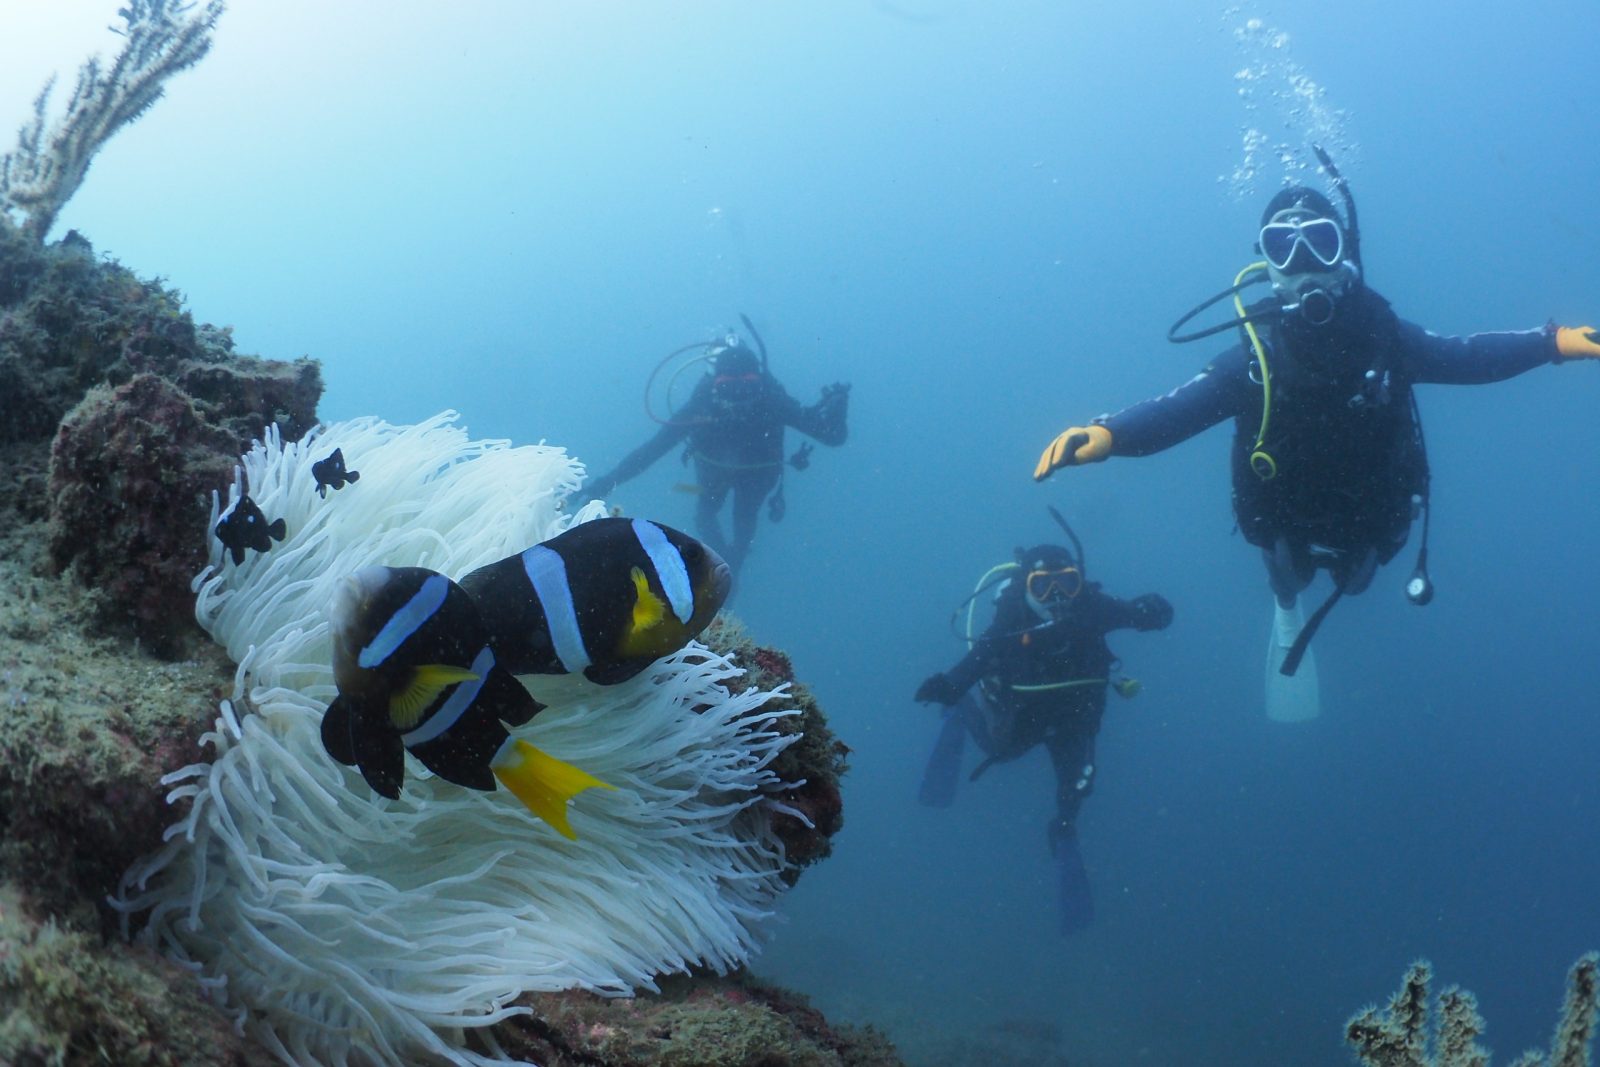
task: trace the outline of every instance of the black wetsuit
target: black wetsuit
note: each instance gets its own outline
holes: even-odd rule
[[[1479,384],[1510,378],[1558,358],[1552,329],[1440,337],[1397,317],[1382,296],[1362,287],[1341,300],[1332,324],[1316,328],[1293,316],[1259,327],[1267,352],[1272,394],[1268,430],[1261,449],[1275,465],[1276,476],[1264,480],[1252,468],[1251,457],[1262,421],[1263,390],[1254,350],[1242,342],[1221,355],[1191,380],[1164,395],[1095,420],[1112,431],[1112,455],[1140,456],[1162,451],[1232,416],[1235,420],[1232,460],[1234,509],[1244,537],[1270,554],[1287,542],[1303,585],[1315,566],[1326,566],[1340,579],[1340,562],[1373,555],[1380,564],[1392,558],[1404,543],[1426,485],[1427,465],[1411,391],[1414,383]],[[1315,545],[1321,562],[1307,553]]]
[[[1118,629],[1155,630],[1170,625],[1172,609],[1163,598],[1152,593],[1127,602],[1103,593],[1097,583],[1088,583],[1061,621],[1043,622],[1029,609],[1015,583],[1001,595],[994,621],[963,659],[944,675],[943,695],[954,698],[980,683],[983,699],[967,724],[991,762],[1010,761],[1042,743],[1050,755],[1057,782],[1055,830],[1070,831],[1082,802],[1091,794],[1094,782],[1093,746],[1105,708],[1107,689],[1116,661],[1106,642],[1106,633]]]
[[[608,495],[610,488],[637,476],[681,441],[687,441],[685,459],[693,458],[698,489],[696,520],[698,534],[737,571],[754,537],[760,505],[780,482],[785,462],[785,427],[792,427],[826,445],[837,446],[846,440],[846,392],[840,386],[826,392],[816,404],[803,408],[774,377],[764,375],[754,395],[737,404],[723,404],[717,399],[711,378],[702,379],[689,399],[653,437],[627,455],[611,473],[597,481],[599,495]],[[717,516],[730,490],[733,494],[731,537],[723,539]]]

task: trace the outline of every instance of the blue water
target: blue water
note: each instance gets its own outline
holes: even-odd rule
[[[1448,334],[1600,318],[1599,99],[1587,59],[1600,29],[1594,0],[1392,4],[1378,0],[1241,6],[919,0],[572,4],[482,0],[450,14],[436,4],[234,0],[211,55],[105,152],[60,220],[140,272],[169,277],[200,319],[233,326],[242,351],[323,361],[327,420],[372,413],[405,423],[453,406],[476,435],[561,443],[602,469],[650,433],[641,386],[659,357],[751,315],[767,339],[776,375],[804,402],[836,378],[853,382],[851,441],[787,478],[788,519],[762,528],[737,603],[760,638],[788,648],[854,753],[836,856],[803,877],[757,970],[809,992],[832,1017],[886,1026],[913,1062],[932,1060],[942,1039],[1009,1021],[1056,1025],[1073,1064],[1345,1065],[1341,1024],[1360,1006],[1386,997],[1415,956],[1478,994],[1501,1062],[1549,1038],[1567,965],[1600,942],[1600,827],[1596,425],[1600,367],[1552,367],[1497,386],[1420,390],[1434,471],[1433,605],[1419,611],[1401,597],[1410,551],[1333,614],[1316,641],[1326,713],[1292,729],[1265,721],[1260,688],[1270,605],[1256,553],[1232,532],[1222,428],[1156,457],[1067,472],[1038,488],[1028,477],[1039,450],[1062,426],[1172,388],[1228,342],[1173,348],[1165,327],[1247,262],[1259,209],[1286,173],[1271,151],[1245,157],[1244,127],[1303,154],[1313,136],[1330,143],[1359,197],[1369,279],[1406,317]],[[936,715],[908,699],[918,680],[960,656],[947,618],[986,567],[1055,534],[1044,505],[1066,510],[1086,541],[1093,575],[1119,596],[1159,590],[1177,605],[1171,630],[1112,638],[1145,694],[1111,706],[1099,741],[1099,785],[1079,821],[1100,915],[1087,935],[1058,939],[1043,833],[1053,786],[1042,754],[991,772],[940,814],[913,803]],[[115,4],[14,0],[38,27],[0,40],[5,112],[19,123],[43,75],[117,42],[101,31]],[[631,512],[689,525],[675,454],[615,496]]]

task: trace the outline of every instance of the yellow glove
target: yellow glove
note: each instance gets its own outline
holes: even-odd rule
[[[1091,425],[1086,427],[1076,426],[1070,427],[1057,436],[1043,452],[1033,475],[1035,481],[1041,481],[1058,468],[1102,461],[1110,455],[1112,444],[1112,433],[1103,425]]]
[[[1568,359],[1587,358],[1600,358],[1600,332],[1593,327],[1559,327],[1556,331],[1556,340],[1558,352],[1562,358]]]

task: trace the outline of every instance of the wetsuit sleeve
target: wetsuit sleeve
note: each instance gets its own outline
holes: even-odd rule
[[[1112,456],[1142,456],[1162,451],[1194,436],[1228,418],[1238,415],[1254,393],[1254,403],[1259,405],[1259,391],[1248,379],[1248,363],[1241,348],[1228,351],[1188,381],[1167,393],[1094,420],[1112,432]]]
[[[656,434],[625,456],[611,472],[598,478],[592,486],[593,491],[602,496],[606,495],[616,486],[637,476],[686,437],[693,420],[698,417],[693,397]]]
[[[780,386],[776,386],[775,402],[784,424],[793,428],[825,445],[834,446],[843,444],[847,435],[848,386],[837,384],[824,388],[820,399],[813,405],[804,408]]]
[[[944,674],[956,694],[964,693],[983,676],[992,672],[996,659],[995,655],[996,649],[994,640],[986,635],[979,639],[970,651],[949,671]]]
[[[1547,328],[1513,332],[1491,332],[1462,336],[1443,336],[1434,334],[1415,324],[1401,321],[1400,330],[1407,373],[1413,382],[1447,384],[1481,384],[1505,380],[1547,363],[1555,362],[1558,356],[1553,329]]]
[[[1172,604],[1159,594],[1150,593],[1126,600],[1098,593],[1096,604],[1099,628],[1104,632],[1120,629],[1133,629],[1141,631],[1161,630],[1170,625],[1174,615]]]

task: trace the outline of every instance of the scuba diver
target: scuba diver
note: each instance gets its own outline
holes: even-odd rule
[[[974,781],[993,764],[1015,760],[1039,744],[1047,748],[1056,778],[1056,807],[1047,827],[1047,838],[1056,869],[1062,934],[1084,929],[1093,918],[1092,894],[1078,844],[1076,818],[1095,783],[1094,741],[1105,709],[1108,686],[1126,698],[1137,694],[1139,683],[1126,677],[1113,678],[1118,662],[1106,645],[1107,632],[1127,628],[1145,631],[1165,629],[1173,619],[1173,607],[1157,593],[1122,601],[1103,592],[1098,583],[1086,581],[1082,547],[1053,507],[1050,511],[1067,532],[1073,551],[1052,543],[1016,551],[1015,560],[990,569],[966,603],[968,652],[953,668],[925,679],[914,693],[915,701],[945,705],[944,721],[922,779],[918,800],[926,806],[947,807],[954,799],[967,735],[971,735],[985,756],[968,778]],[[994,619],[979,637],[972,636],[974,602],[985,593],[994,593]]]
[[[785,463],[801,471],[809,464],[810,444],[805,443],[785,461],[785,427],[791,427],[824,444],[836,447],[846,440],[849,384],[835,383],[825,387],[817,403],[803,408],[769,372],[765,345],[747,317],[741,316],[760,353],[731,333],[714,342],[686,346],[670,353],[651,376],[652,381],[671,360],[693,350],[700,353],[678,370],[702,361],[708,368],[686,401],[662,419],[659,432],[626,456],[613,470],[595,479],[588,488],[595,497],[606,498],[619,485],[640,474],[682,440],[686,442],[683,462],[694,461],[697,533],[737,573],[753,541],[760,505],[766,500],[771,521],[781,521],[786,509],[782,486]],[[731,491],[732,499],[731,536],[723,537],[718,514]]]
[[[1313,719],[1320,712],[1314,660],[1308,654],[1311,635],[1341,596],[1360,593],[1401,549],[1417,516],[1423,520],[1420,551],[1405,593],[1414,604],[1428,604],[1434,592],[1427,571],[1429,471],[1414,386],[1422,383],[1473,384],[1502,381],[1544,364],[1600,357],[1600,335],[1591,327],[1556,327],[1456,337],[1439,336],[1399,317],[1365,277],[1355,204],[1347,183],[1320,146],[1312,147],[1345,208],[1342,217],[1326,195],[1305,186],[1289,186],[1273,196],[1262,214],[1256,249],[1262,259],[1243,268],[1232,287],[1192,309],[1169,329],[1169,339],[1180,344],[1237,328],[1241,340],[1171,392],[1062,431],[1044,450],[1033,475],[1040,482],[1061,468],[1163,451],[1230,417],[1235,420],[1232,450],[1232,500],[1239,531],[1262,551],[1276,607],[1267,662],[1267,713],[1277,721]],[[1334,593],[1306,620],[1297,599],[1320,569],[1330,573]],[[1178,333],[1196,316],[1231,296],[1236,317],[1213,327]],[[1270,283],[1271,295],[1246,307],[1241,291],[1262,280]]]

